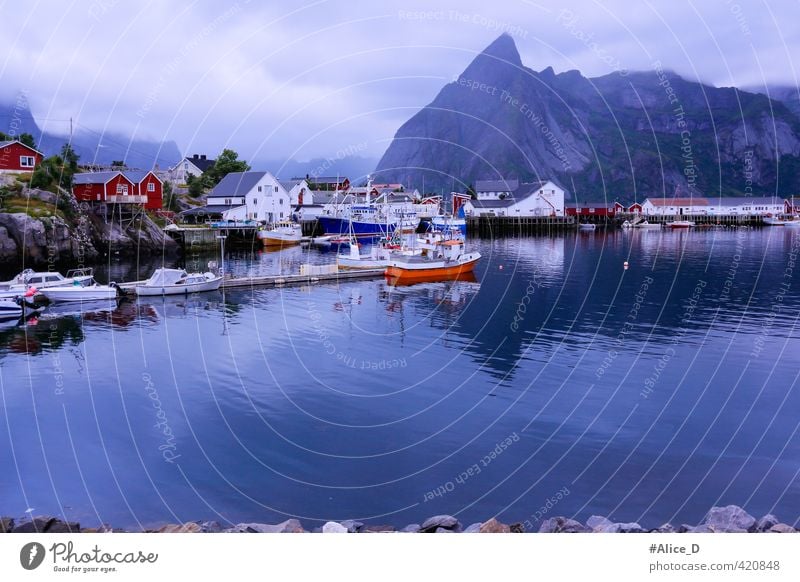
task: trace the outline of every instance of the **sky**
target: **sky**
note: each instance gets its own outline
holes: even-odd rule
[[[443,85],[453,80],[479,52],[505,31],[514,38],[524,64],[537,71],[552,65],[556,72],[577,69],[589,77],[621,70],[654,70],[656,62],[686,77],[719,86],[779,85],[797,87],[800,52],[800,0],[747,0],[541,1],[513,0],[440,2],[422,1],[384,2],[329,0],[211,2],[207,1],[139,2],[115,0],[0,2],[4,49],[0,55],[0,100],[8,102],[24,94],[39,125],[54,133],[66,133],[70,116],[78,127],[129,134],[139,138],[175,141],[183,153],[216,153],[229,146],[248,159],[334,159],[349,155],[379,158],[402,123],[432,100]]]

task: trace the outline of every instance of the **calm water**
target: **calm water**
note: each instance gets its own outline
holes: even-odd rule
[[[0,329],[0,515],[54,514],[90,525],[103,522],[126,527],[199,519],[276,522],[293,515],[305,521],[350,518],[402,526],[439,513],[457,514],[465,524],[499,515],[502,520],[538,522],[541,516],[601,514],[651,527],[666,521],[697,523],[712,505],[736,503],[759,515],[772,511],[790,523],[800,516],[799,355],[800,264],[792,270],[800,232],[777,228],[751,231],[663,232],[616,232],[475,242],[484,256],[475,280],[393,287],[380,280],[302,287],[207,294],[196,298],[148,299],[72,312],[52,310],[23,326],[6,325]],[[333,256],[297,248],[274,253],[232,255],[227,266],[239,273],[294,272],[302,262],[327,262]],[[100,278],[133,279],[134,265],[115,263],[104,268]],[[552,496],[556,507],[540,511]]]

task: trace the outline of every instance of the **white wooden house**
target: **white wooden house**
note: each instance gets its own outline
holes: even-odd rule
[[[463,204],[464,211],[467,216],[545,217],[550,216],[564,216],[566,190],[551,180],[529,183],[520,183],[515,180],[504,180],[500,181],[476,181],[476,191],[477,199],[469,200]]]

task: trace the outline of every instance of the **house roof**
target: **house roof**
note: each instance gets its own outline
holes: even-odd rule
[[[477,180],[475,183],[475,192],[514,192],[519,186],[519,181],[515,179],[511,180]]]
[[[194,216],[203,215],[220,214],[228,210],[242,206],[241,204],[228,205],[220,204],[210,204],[205,206],[194,208],[180,212],[180,216]]]
[[[121,172],[123,175],[133,182],[139,184],[148,175],[152,173],[147,170],[126,170]],[[156,176],[157,180],[159,178]]]
[[[16,143],[38,154],[43,155],[43,154],[34,148],[27,145],[23,143],[18,140],[8,140],[4,141],[0,141],[0,149],[7,147]]]
[[[214,165],[216,160],[210,159],[205,159],[197,157],[188,157],[188,156],[183,159],[188,161],[198,168],[201,172],[205,172],[209,168]]]
[[[263,171],[249,171],[247,172],[233,172],[226,175],[212,190],[208,195],[208,199],[224,197],[239,196],[244,196],[257,185],[257,184],[267,173]]]
[[[517,200],[513,198],[508,198],[501,200],[478,200],[476,199],[468,201],[475,208],[498,208],[509,207],[513,205]]]
[[[105,184],[117,176],[121,175],[130,181],[134,181],[122,172],[118,171],[103,171],[101,172],[91,172],[75,174],[73,178],[73,184],[77,185],[90,184]]]
[[[303,182],[306,179],[294,179],[290,180],[284,180],[278,181],[281,185],[287,192],[297,185]]]
[[[684,197],[680,198],[649,198],[647,199],[653,206],[707,206],[709,203],[708,199],[701,197]]]
[[[350,180],[345,176],[322,176],[316,177],[310,176],[307,178],[305,178],[309,184],[314,183],[343,183]],[[299,178],[292,178],[295,179],[301,179]]]
[[[585,202],[570,202],[565,204],[565,207],[570,208],[610,208],[615,206],[615,202],[611,201],[587,201]]]

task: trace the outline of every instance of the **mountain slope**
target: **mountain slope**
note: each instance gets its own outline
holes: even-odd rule
[[[688,81],[666,70],[614,75],[588,79],[575,70],[556,75],[550,67],[538,73],[524,66],[512,38],[504,34],[478,55],[457,80],[445,86],[431,103],[421,110],[400,128],[376,168],[376,180],[421,184],[424,178],[426,190],[450,189],[454,180],[459,190],[478,179],[503,177],[529,179],[556,177],[579,197],[629,200],[695,190],[708,195],[790,195],[800,185],[800,119],[782,103],[760,95],[729,88],[716,88]]]
[[[130,167],[150,169],[157,165],[163,169],[177,163],[182,157],[174,141],[158,142],[131,138],[125,135],[108,132],[101,134],[80,127],[73,133],[72,142],[73,148],[80,157],[80,162],[86,164],[93,162],[106,165],[116,160],[123,160]],[[58,153],[63,145],[69,140],[69,136],[43,132],[31,114],[27,105],[11,104],[0,104],[0,130],[15,135],[26,133],[33,135],[39,150],[47,156]]]

